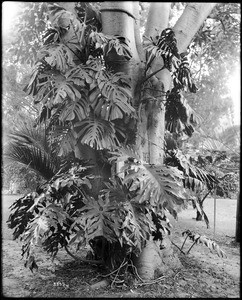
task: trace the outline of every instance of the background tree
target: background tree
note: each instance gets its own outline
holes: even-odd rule
[[[197,94],[187,95],[188,102],[203,119],[200,125],[203,135],[212,136],[216,138],[216,133],[220,134],[227,127],[233,126],[233,101],[229,89],[229,78],[239,63],[239,52],[240,37],[238,24],[240,23],[240,4],[236,3],[221,3],[216,5],[213,11],[206,20],[203,27],[200,28],[189,48],[189,55],[191,59],[191,66],[195,82],[198,89]]]

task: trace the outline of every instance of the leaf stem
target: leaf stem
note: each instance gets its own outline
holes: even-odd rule
[[[186,254],[189,254],[190,251],[196,243],[197,240],[196,239],[188,250]]]
[[[183,243],[181,247],[181,251],[183,248],[185,243],[189,236],[187,234],[186,238],[185,238]]]
[[[159,69],[152,73],[141,82],[141,84],[142,84],[154,75],[164,69],[165,69],[165,66],[163,66],[163,67]]]
[[[180,252],[184,254],[185,256],[185,254],[180,247],[175,244],[175,243],[171,241],[172,244],[180,250]]]

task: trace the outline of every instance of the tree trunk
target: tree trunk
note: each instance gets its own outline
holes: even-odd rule
[[[115,72],[124,72],[130,75],[132,80],[133,104],[137,109],[138,119],[136,147],[144,160],[152,164],[163,164],[164,135],[165,131],[165,108],[164,104],[166,92],[170,89],[171,81],[171,77],[170,73],[166,68],[160,71],[150,78],[153,89],[152,96],[157,99],[155,102],[142,104],[141,84],[144,74],[144,54],[140,40],[139,31],[138,6],[138,2],[118,2],[102,2],[101,6],[103,33],[111,35],[119,35],[129,39],[131,49],[133,56],[130,61],[126,61],[114,53],[111,53],[108,58],[108,64],[112,67]],[[165,236],[160,245],[157,241],[149,240],[146,246],[139,257],[134,259],[138,272],[142,278],[148,280],[160,275],[179,266],[179,260],[174,254],[169,238]],[[214,5],[207,3],[192,3],[187,5],[183,15],[180,18],[174,29],[176,30],[179,52],[184,51]],[[145,35],[149,37],[155,35],[157,28],[159,32],[168,27],[169,16],[170,12],[170,3],[156,2],[151,2],[147,24],[145,31]],[[164,64],[162,58],[158,58],[153,61],[148,75],[162,68]],[[192,24],[193,28],[189,28]]]
[[[164,145],[165,123],[165,107],[164,105],[166,97],[166,91],[170,88],[171,78],[170,72],[165,68],[154,75],[151,79],[152,85],[154,90],[152,94],[157,100],[151,104],[148,113],[148,128],[147,128],[149,144],[149,164],[163,164]],[[160,32],[168,27],[169,18],[170,10],[170,3],[152,2],[150,6],[145,32],[145,36],[154,38],[157,34],[157,30]],[[160,70],[164,65],[163,59],[157,58],[152,63],[150,69],[150,73]]]
[[[133,258],[133,261],[137,269],[139,275],[142,279],[147,280],[157,278],[165,274],[169,275],[173,274],[174,270],[175,270],[181,267],[181,263],[177,255],[174,251],[170,240],[167,236],[161,241],[163,242],[151,240],[147,241],[147,243],[141,254],[138,258],[136,257]]]

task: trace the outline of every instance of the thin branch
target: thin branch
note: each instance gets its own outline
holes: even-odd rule
[[[205,195],[201,201],[202,204],[203,202],[209,194],[211,191],[210,189],[206,195]]]
[[[167,67],[163,66],[163,67],[157,70],[144,79],[141,83],[142,84],[154,75]]]
[[[171,241],[172,244],[180,250],[180,252],[184,254],[185,256],[185,254],[180,247],[175,244],[175,243]]]
[[[111,288],[113,285],[114,282],[115,284],[118,275],[122,267],[126,265],[127,264],[127,260],[125,263],[125,259],[124,257],[123,261],[117,270],[116,269],[117,272],[114,279],[111,284]],[[123,280],[119,283],[121,283],[125,280]]]
[[[188,238],[188,234],[186,237],[187,238],[185,238],[183,243],[181,247],[181,252],[183,248],[185,243]]]
[[[187,252],[188,255],[190,251],[196,243],[197,240],[195,240],[192,245]]]
[[[154,55],[150,61],[149,60],[149,65],[148,63],[145,69],[145,74],[146,74],[151,65],[153,61],[156,57]]]
[[[106,277],[111,275],[119,271],[120,267],[121,267],[127,264],[127,263],[126,261],[124,265],[123,262],[122,262],[120,266],[116,269],[110,273],[103,275],[100,276],[105,277]]]

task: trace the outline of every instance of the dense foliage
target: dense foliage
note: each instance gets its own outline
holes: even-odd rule
[[[11,51],[18,61],[26,61],[33,65],[31,76],[24,90],[34,98],[34,102],[42,107],[35,126],[45,126],[46,149],[35,147],[33,140],[17,150],[40,151],[35,155],[41,157],[40,164],[46,154],[45,168],[47,182],[39,186],[36,191],[28,194],[15,202],[11,207],[12,211],[8,221],[9,227],[14,229],[14,238],[20,238],[23,242],[23,254],[27,260],[26,264],[32,269],[37,267],[34,255],[35,245],[42,245],[46,251],[55,256],[61,246],[67,248],[74,244],[77,250],[83,245],[90,244],[95,260],[100,260],[111,268],[119,266],[125,258],[140,254],[147,240],[151,237],[161,241],[170,231],[166,211],[176,217],[179,210],[185,206],[189,198],[187,190],[201,191],[205,186],[212,190],[217,181],[212,173],[193,165],[178,149],[167,149],[165,165],[151,165],[143,161],[132,149],[136,130],[138,115],[133,102],[129,77],[121,72],[115,74],[105,61],[109,52],[114,52],[125,60],[129,60],[132,55],[129,48],[129,41],[119,36],[106,36],[102,33],[99,13],[94,4],[80,3],[76,6],[77,17],[54,3],[29,3],[23,14],[22,22],[30,22],[28,32],[24,23],[20,28],[21,47],[13,47]],[[157,57],[161,57],[165,63],[164,67],[171,72],[173,79],[173,86],[166,96],[166,128],[170,136],[191,136],[200,119],[184,98],[183,92],[196,92],[196,87],[193,82],[187,57],[178,53],[174,32],[169,27],[156,35],[155,39],[146,38],[145,47],[147,58],[143,87],[149,87],[150,83],[149,79],[154,75],[149,73],[150,64]],[[33,13],[34,18],[25,18],[27,13]],[[51,160],[59,158],[60,162],[53,164]],[[19,147],[23,140],[15,142]],[[39,166],[31,166],[37,170]]]

